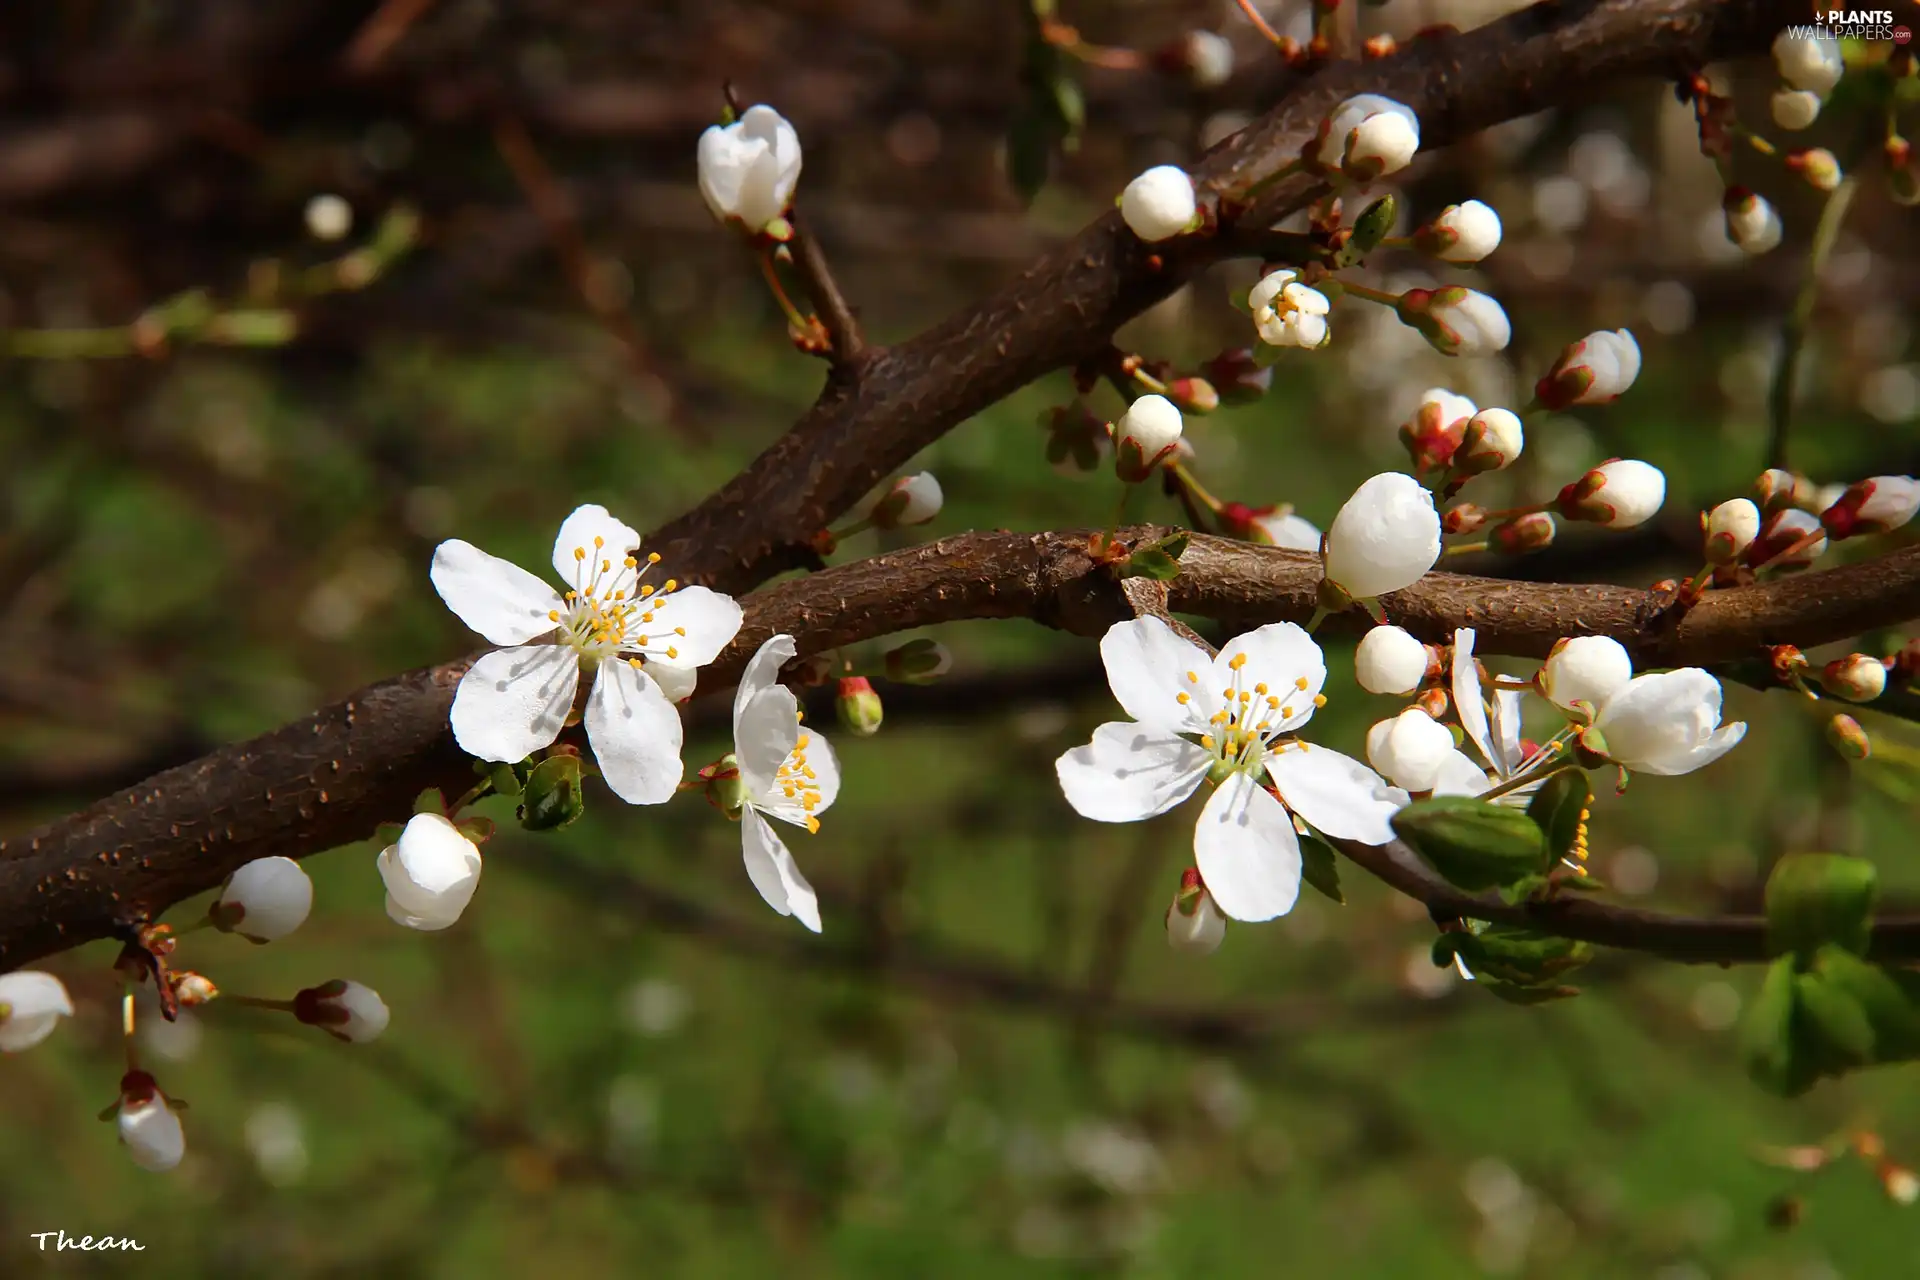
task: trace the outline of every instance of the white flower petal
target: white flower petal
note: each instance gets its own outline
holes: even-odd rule
[[[239,907],[240,918],[234,931],[254,941],[267,942],[286,936],[297,929],[310,914],[313,894],[311,881],[295,861],[281,855],[253,860],[237,869],[224,887],[218,900],[222,907]]]
[[[392,893],[388,891],[385,901],[385,911],[391,920],[405,927],[424,932],[442,931],[457,923],[466,903],[461,903],[461,909],[432,915],[415,915],[410,913],[396,901]]]
[[[1234,772],[1209,798],[1195,828],[1194,855],[1204,884],[1221,911],[1232,919],[1261,922],[1287,913],[1297,900],[1302,866],[1298,839],[1286,809],[1244,772]]]
[[[1496,689],[1493,701],[1493,724],[1498,755],[1488,761],[1502,777],[1510,776],[1518,770],[1522,763],[1522,709],[1524,693],[1518,690]]]
[[[1699,744],[1658,761],[1646,763],[1638,767],[1638,771],[1657,775],[1674,776],[1689,773],[1713,763],[1737,746],[1745,736],[1747,726],[1745,722],[1735,722],[1718,729]]]
[[[458,539],[442,542],[435,550],[429,575],[437,593],[462,622],[494,644],[518,645],[557,627],[551,615],[562,608],[561,598],[550,586],[525,569]]]
[[[662,804],[674,795],[685,769],[680,757],[683,730],[678,712],[646,672],[624,661],[607,661],[600,666],[585,710],[584,723],[597,765],[613,793],[631,804]]]
[[[482,868],[482,857],[476,845],[448,819],[438,814],[422,813],[410,818],[396,843],[382,851],[375,861],[389,895],[407,915],[430,919],[444,919],[448,925],[457,919],[475,893]]]
[[[576,590],[582,590],[597,568],[600,560],[611,559],[616,567],[641,543],[641,534],[611,515],[606,508],[597,504],[587,504],[579,507],[564,520],[557,535],[552,554],[553,567],[561,580]],[[601,545],[596,547],[595,538],[601,539]]]
[[[179,1118],[168,1106],[164,1097],[156,1093],[152,1098],[136,1103],[122,1103],[117,1119],[119,1137],[136,1165],[148,1171],[163,1172],[177,1167],[184,1155],[184,1132]]]
[[[1329,836],[1375,845],[1386,844],[1394,837],[1388,819],[1411,801],[1408,793],[1390,785],[1362,763],[1326,747],[1302,745],[1285,751],[1270,752],[1266,760],[1267,771],[1285,804],[1311,826]]]
[[[578,681],[578,657],[571,649],[556,645],[533,645],[491,652],[479,658],[460,681],[451,711],[451,727],[461,750],[480,759],[513,763],[556,740],[572,705]]]
[[[734,726],[735,754],[742,781],[749,796],[758,801],[778,793],[776,782],[779,769],[788,760],[801,733],[797,697],[789,690],[778,685],[764,689],[744,708],[736,707]]]
[[[693,667],[663,660],[650,660],[645,663],[645,670],[669,701],[677,704],[692,696],[697,687],[697,672]]]
[[[1280,714],[1267,722],[1273,732],[1295,729],[1310,719],[1315,709],[1313,699],[1323,688],[1327,672],[1321,650],[1309,634],[1295,623],[1268,624],[1230,640],[1212,662],[1211,676],[1216,690],[1225,690],[1235,684],[1234,662],[1244,656],[1244,663],[1238,673],[1238,688],[1251,694],[1260,683],[1269,687],[1267,696],[1281,699]]]
[[[689,586],[655,598],[646,607],[655,617],[648,627],[648,644],[643,648],[651,662],[694,668],[711,663],[737,635],[743,620],[742,608],[735,599],[702,586]],[[676,652],[667,655],[669,646]]]
[[[1489,789],[1492,784],[1484,770],[1463,752],[1456,750],[1442,762],[1432,793],[1437,796],[1450,795],[1477,796]]]
[[[798,779],[789,779],[795,784],[795,794],[790,798],[786,793],[786,784],[776,779],[763,793],[751,793],[750,804],[767,815],[798,826],[813,827],[809,820],[826,811],[837,797],[841,776],[837,758],[829,742],[821,734],[808,732],[801,736],[807,745],[795,749],[805,754],[805,767],[814,774],[810,781],[817,798],[810,809],[805,802],[806,792],[800,788]]]
[[[1150,617],[1116,623],[1105,633],[1100,647],[1111,690],[1124,711],[1142,724],[1172,732],[1206,733],[1209,718],[1218,705],[1218,690],[1208,678],[1213,660],[1209,654],[1177,634],[1161,619]],[[1189,695],[1184,704],[1178,695]]]
[[[820,934],[822,927],[816,895],[804,877],[778,833],[758,812],[749,806],[742,815],[742,842],[745,867],[756,889],[767,903],[781,915],[792,915],[813,932]]]
[[[1455,631],[1452,665],[1452,690],[1456,711],[1466,734],[1487,761],[1494,762],[1495,757],[1477,664],[1474,659],[1475,632],[1469,628],[1460,628]]]
[[[1191,796],[1212,762],[1211,754],[1200,746],[1151,726],[1130,722],[1109,722],[1096,729],[1089,743],[1066,752],[1056,761],[1056,772],[1068,803],[1083,817],[1102,822],[1135,822],[1167,811]]]
[[[741,675],[734,701],[734,720],[736,731],[745,708],[759,693],[779,686],[778,675],[784,664],[796,657],[797,649],[793,637],[785,634],[773,635],[758,648]]]
[[[0,1005],[8,1010],[0,1020],[0,1052],[17,1053],[38,1044],[52,1033],[60,1018],[73,1015],[73,1006],[63,983],[53,975],[37,971],[15,971],[0,976]]]

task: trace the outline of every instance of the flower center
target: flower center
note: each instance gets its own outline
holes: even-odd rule
[[[1217,783],[1235,772],[1258,773],[1268,753],[1296,745],[1291,741],[1275,745],[1275,740],[1297,712],[1294,701],[1307,696],[1309,681],[1302,676],[1284,695],[1274,693],[1264,681],[1246,689],[1242,673],[1247,655],[1238,653],[1230,660],[1231,682],[1221,693],[1222,708],[1210,718],[1210,729],[1199,741],[1215,758],[1208,775]],[[1191,696],[1185,690],[1175,695],[1183,706],[1191,704]],[[1201,677],[1195,671],[1185,673],[1190,684],[1198,685]],[[1324,695],[1310,695],[1314,707],[1325,706]]]
[[[810,832],[817,833],[820,823],[812,812],[821,804],[822,796],[815,772],[807,762],[806,752],[811,736],[803,732],[799,736],[792,751],[777,771],[776,784],[785,800],[799,804],[805,816],[805,824]],[[796,709],[796,719],[804,719],[804,713]]]
[[[597,661],[626,653],[671,660],[679,656],[674,640],[685,637],[685,628],[656,625],[656,613],[680,584],[672,578],[659,587],[639,582],[661,558],[657,552],[648,554],[644,568],[632,554],[616,559],[606,554],[604,539],[596,536],[592,548],[575,547],[574,589],[564,592],[564,608],[549,612],[549,618],[560,628],[561,642],[576,650],[584,660]]]

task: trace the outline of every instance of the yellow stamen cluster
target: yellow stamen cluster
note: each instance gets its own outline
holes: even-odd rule
[[[821,804],[822,796],[815,772],[806,760],[806,750],[810,742],[810,735],[803,733],[798,736],[793,749],[784,763],[778,768],[776,780],[785,798],[799,803],[805,814],[805,822],[809,832],[817,832],[820,825],[812,811]]]
[[[1200,743],[1224,764],[1239,769],[1257,764],[1269,749],[1269,743],[1295,713],[1290,704],[1293,695],[1310,689],[1310,682],[1304,677],[1295,680],[1294,690],[1283,698],[1272,693],[1265,682],[1257,682],[1250,691],[1241,687],[1241,674],[1248,657],[1242,652],[1229,659],[1228,666],[1233,675],[1229,685],[1221,690],[1222,709],[1209,718],[1213,731],[1201,736]],[[1184,706],[1191,700],[1185,691],[1176,693],[1176,700]],[[1190,683],[1199,684],[1199,674],[1191,670],[1185,674]],[[1315,707],[1324,705],[1324,697],[1314,696]]]
[[[587,657],[604,658],[649,645],[649,637],[636,628],[652,623],[659,600],[679,585],[672,579],[657,591],[652,585],[640,586],[633,598],[628,598],[639,577],[660,560],[659,553],[648,553],[644,567],[632,554],[622,557],[617,566],[613,558],[599,554],[605,550],[605,538],[595,537],[592,551],[583,546],[574,548],[573,559],[582,569],[576,573],[576,589],[563,593],[568,609],[551,611],[548,617],[562,629],[565,641]],[[677,648],[670,645],[664,655],[670,659],[678,656]],[[675,627],[675,635],[685,636],[684,628]],[[591,560],[591,575],[583,577]]]

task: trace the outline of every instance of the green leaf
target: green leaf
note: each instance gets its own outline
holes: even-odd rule
[[[1302,862],[1302,878],[1306,883],[1326,897],[1340,904],[1345,905],[1344,894],[1339,882],[1337,858],[1332,847],[1317,838],[1304,836],[1299,839]]]
[[[584,811],[584,799],[581,783],[582,771],[580,757],[572,754],[557,754],[541,761],[528,776],[518,816],[523,827],[533,832],[563,828],[579,818]]]
[[[1846,991],[1814,972],[1796,974],[1794,981],[1797,1010],[1800,1015],[1795,1024],[1796,1038],[1803,1039],[1803,1046],[1823,1072],[1837,1073],[1848,1068],[1867,1065],[1873,1060],[1874,1033],[1863,1006]]]
[[[1567,769],[1548,777],[1535,794],[1525,812],[1544,834],[1549,852],[1555,860],[1568,857],[1578,840],[1582,822],[1591,803],[1592,791],[1586,775],[1579,770]]]
[[[1897,1061],[1920,1057],[1920,987],[1920,974],[1905,972],[1897,974],[1861,959],[1844,948],[1829,944],[1815,955],[1812,971],[1826,987],[1843,994],[1860,1008],[1872,1030],[1872,1061],[1879,1062]]]
[[[1871,917],[1877,893],[1877,876],[1873,864],[1863,859],[1834,854],[1806,853],[1785,855],[1775,866],[1764,890],[1770,945],[1775,954],[1791,952],[1805,960],[1827,943],[1835,943],[1857,954],[1865,954],[1871,930]]]
[[[1793,1034],[1796,1007],[1794,962],[1789,956],[1774,960],[1749,1008],[1741,1031],[1742,1051],[1750,1077],[1766,1090],[1787,1097],[1805,1091],[1813,1076],[1796,1058]]]
[[[1472,797],[1446,796],[1418,801],[1396,813],[1391,820],[1394,831],[1451,883],[1469,891],[1499,888],[1543,873],[1552,861],[1543,831],[1522,811]]]
[[[523,778],[514,765],[494,762],[486,771],[486,775],[495,793],[504,796],[518,796],[523,790]]]
[[[1354,222],[1351,235],[1346,242],[1333,256],[1329,265],[1336,270],[1357,265],[1369,254],[1374,251],[1390,232],[1397,216],[1397,200],[1390,194],[1381,197],[1368,206]]]

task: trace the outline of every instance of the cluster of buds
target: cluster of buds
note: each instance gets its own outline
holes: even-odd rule
[[[1406,448],[1415,471],[1423,472],[1447,466],[1451,463],[1478,408],[1472,400],[1441,388],[1431,388],[1424,392],[1414,413],[1399,429],[1400,440]]]
[[[1775,41],[1772,50],[1775,63],[1784,84],[1772,97],[1771,109],[1774,120],[1783,129],[1793,132],[1807,128],[1817,119],[1824,101],[1841,79],[1845,70],[1838,41],[1784,31]]]
[[[1658,512],[1664,501],[1666,484],[1664,475],[1659,469],[1644,461],[1629,459],[1611,459],[1592,469],[1579,480],[1564,487],[1555,501],[1555,508],[1566,519],[1593,523],[1612,529],[1631,528],[1643,523]]]

